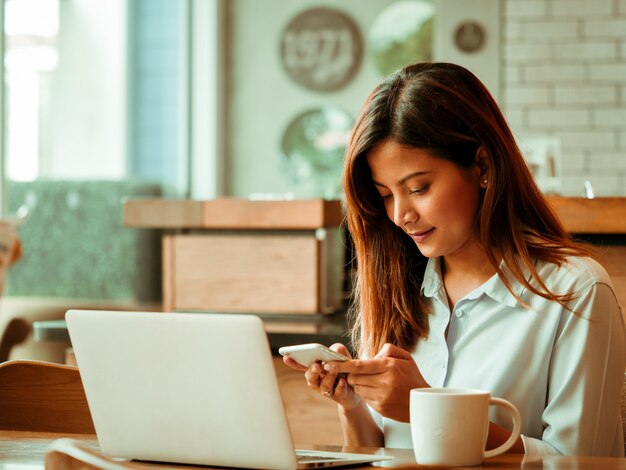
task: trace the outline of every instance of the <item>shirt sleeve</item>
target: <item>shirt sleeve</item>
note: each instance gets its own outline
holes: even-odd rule
[[[376,411],[368,404],[367,405],[367,406],[375,422],[381,430],[382,432],[383,428],[383,420],[381,415]]]
[[[525,454],[534,455],[562,455],[558,451],[544,441],[523,435],[520,435],[524,446],[524,450]]]
[[[562,316],[550,359],[549,387],[545,410],[542,415],[544,430],[541,441],[525,437],[524,442],[527,452],[549,454],[554,450],[562,454],[574,455],[607,456],[615,455],[623,447],[621,418],[619,405],[622,391],[626,354],[624,323],[616,297],[610,286],[600,282],[593,285],[578,297],[573,308],[574,313],[565,310]]]

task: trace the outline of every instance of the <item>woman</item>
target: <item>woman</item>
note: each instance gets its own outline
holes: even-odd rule
[[[304,373],[310,387],[337,402],[346,444],[369,446],[411,447],[409,420],[409,390],[418,387],[469,387],[489,390],[493,396],[506,398],[518,406],[523,418],[522,433],[512,452],[622,456],[623,444],[619,406],[625,363],[624,324],[610,279],[587,246],[573,242],[535,184],[501,111],[482,83],[469,70],[447,63],[417,63],[394,73],[375,88],[366,101],[356,123],[345,159],[344,176],[348,226],[355,246],[358,269],[355,288],[353,341],[361,359],[342,363],[314,364]],[[492,414],[487,447],[494,448],[510,436],[504,416]],[[348,354],[344,345],[333,345],[333,349]],[[285,358],[289,366],[306,369]]]

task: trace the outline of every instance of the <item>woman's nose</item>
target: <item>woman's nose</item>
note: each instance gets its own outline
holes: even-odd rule
[[[393,220],[396,225],[403,228],[406,224],[414,222],[419,218],[417,213],[415,209],[408,202],[405,198],[395,198],[394,201],[393,216]]]

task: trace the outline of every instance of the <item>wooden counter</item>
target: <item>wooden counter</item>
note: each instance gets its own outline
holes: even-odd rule
[[[124,224],[129,227],[144,228],[193,229],[272,230],[298,230],[315,229],[320,227],[339,226],[344,218],[339,201],[317,199],[269,201],[252,201],[234,198],[219,198],[221,199],[200,201],[193,200],[139,199],[126,201],[124,205]]]
[[[591,199],[555,196],[549,196],[548,200],[569,232],[576,234],[626,234],[626,197],[608,197]]]
[[[124,224],[129,227],[142,228],[183,229],[255,229],[259,228],[276,229],[314,229],[318,227],[341,225],[343,215],[338,201],[312,200],[277,201],[255,201],[252,207],[247,200],[226,198],[218,200],[197,201],[193,200],[144,199],[127,200],[124,205]],[[626,197],[611,197],[590,199],[573,197],[548,196],[547,199],[563,222],[567,230],[572,233],[613,234],[626,234]]]
[[[597,246],[601,261],[609,273],[613,281],[621,308],[626,319],[626,197],[612,197],[589,199],[581,198],[550,196],[548,200],[565,226],[565,228],[577,238],[591,243]]]
[[[272,201],[249,201],[231,198],[206,201],[151,199],[126,201],[124,208],[124,221],[127,226],[139,228],[155,228],[170,231],[164,237],[164,268],[163,277],[165,310],[176,309],[177,304],[183,308],[201,309],[198,304],[204,301],[201,295],[197,298],[197,303],[179,303],[176,296],[195,283],[201,283],[207,261],[202,252],[217,244],[204,238],[182,237],[192,231],[195,235],[218,231],[230,230],[240,233],[250,230],[271,232],[276,230],[295,231],[314,231],[321,227],[337,227],[341,225],[343,216],[339,202],[318,200]],[[611,197],[590,199],[573,197],[549,196],[548,200],[570,233],[597,246],[602,261],[614,281],[620,304],[626,308],[626,197]],[[277,240],[273,250],[268,251],[268,256],[288,262],[293,252],[302,257],[309,251],[307,262],[317,263],[324,258],[319,250],[319,244],[313,239],[306,240],[291,237],[287,240],[295,245],[292,250],[283,243],[285,239]],[[307,297],[297,293],[293,298],[302,303],[301,311],[314,312],[321,305],[315,301],[317,292],[322,286],[318,278],[318,287]],[[258,245],[240,238],[232,238],[236,242],[243,243],[246,250],[255,250]],[[251,267],[242,279],[248,284],[251,272],[264,266]],[[275,276],[277,280],[285,281],[279,271],[267,273]],[[216,279],[225,276],[221,270],[213,273]],[[184,268],[178,261],[188,263],[193,269]],[[186,273],[185,278],[177,279],[176,274]],[[296,272],[306,273],[312,271],[304,269]],[[221,258],[224,263],[229,258]]]

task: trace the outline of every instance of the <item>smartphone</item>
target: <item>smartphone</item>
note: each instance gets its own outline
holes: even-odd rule
[[[308,367],[315,362],[345,361],[351,359],[321,344],[315,343],[297,345],[281,347],[278,351],[282,356],[287,356],[293,359],[302,365]]]

